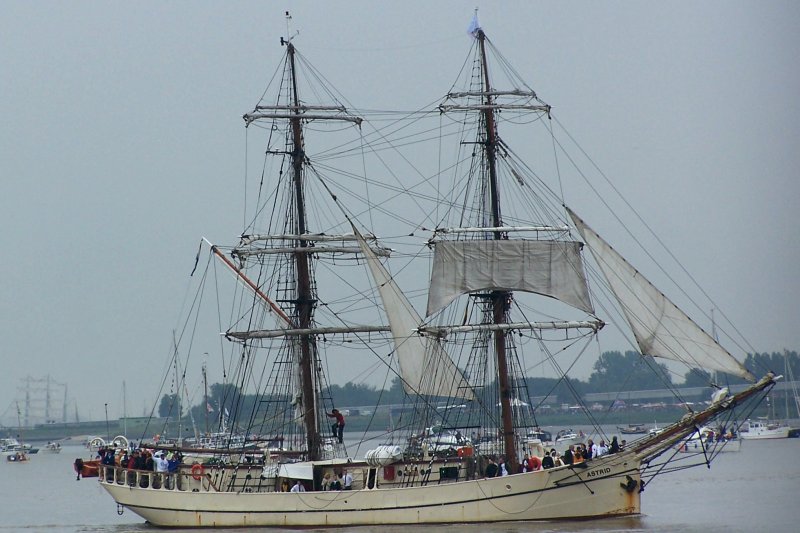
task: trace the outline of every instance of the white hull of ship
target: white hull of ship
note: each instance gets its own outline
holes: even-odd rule
[[[262,493],[173,490],[131,487],[101,480],[101,484],[117,502],[155,525],[167,527],[233,527],[256,526],[302,527],[403,524],[469,523],[572,519],[639,514],[640,510],[639,463],[628,454],[593,461],[585,468],[560,468],[501,477],[423,486],[301,493],[268,492]],[[635,486],[626,475],[636,481]]]
[[[740,432],[740,438],[748,440],[756,440],[771,439],[788,438],[790,429],[788,426],[785,426],[773,429],[765,429],[753,430],[746,432]]]
[[[748,420],[745,425],[740,431],[740,437],[747,440],[756,440],[771,439],[788,438],[790,430],[789,426],[763,419],[757,420]]]
[[[558,452],[562,454],[572,445],[576,445],[586,440],[586,437],[580,437],[576,435],[576,436],[569,437],[557,439],[554,443],[553,446]]]

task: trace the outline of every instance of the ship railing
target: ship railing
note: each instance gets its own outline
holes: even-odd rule
[[[214,478],[207,472],[190,470],[182,468],[176,472],[157,472],[146,470],[127,469],[120,466],[100,465],[99,478],[102,483],[154,490],[203,492],[218,492],[225,490],[248,492],[271,492],[275,484],[275,477],[262,478],[258,474],[252,475],[245,473],[237,483],[236,467],[225,467],[218,469],[227,474],[218,479]],[[189,464],[183,466],[189,469]],[[226,488],[222,489],[223,484]]]
[[[147,470],[141,470],[129,469],[118,466],[101,465],[99,479],[106,484],[112,484],[156,490],[207,492],[217,492],[210,480],[195,479],[190,472],[155,472]]]

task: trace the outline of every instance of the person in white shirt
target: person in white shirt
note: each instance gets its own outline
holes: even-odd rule
[[[168,461],[164,457],[163,452],[159,452],[153,457],[154,469],[157,472],[161,472],[165,473],[168,472]]]
[[[345,470],[343,478],[344,490],[352,490],[353,477],[352,476],[349,472]]]
[[[305,487],[301,484],[299,480],[296,480],[295,484],[291,488],[290,492],[304,492],[306,491]]]
[[[556,467],[564,466],[564,462],[563,460],[554,449],[551,452],[551,456],[553,460],[553,466]],[[570,451],[572,454],[572,449],[574,445],[570,445]]]
[[[502,456],[501,455],[500,460],[498,467],[499,471],[499,476],[505,476],[509,475],[506,465],[505,460],[506,459]]]
[[[598,452],[597,457],[602,456],[608,454],[608,448],[604,440],[601,440],[600,444],[598,448]]]

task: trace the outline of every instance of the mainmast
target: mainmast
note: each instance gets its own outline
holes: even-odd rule
[[[490,193],[490,202],[494,240],[500,240],[508,237],[496,229],[502,226],[496,164],[497,139],[491,87],[485,48],[485,33],[479,28],[476,35],[479,44],[484,98],[484,124],[486,131],[486,140],[484,146],[488,166]],[[511,391],[506,350],[506,331],[499,328],[493,332],[496,358],[501,412],[502,429],[506,463],[509,473],[516,473],[517,457],[511,398]],[[511,296],[510,291],[491,291],[489,298],[492,306],[492,317],[494,325],[506,323],[506,316]]]
[[[292,132],[292,163],[296,213],[296,231],[299,236],[307,233],[304,194],[303,174],[305,157],[300,107],[295,68],[295,50],[292,42],[287,42],[287,50],[291,81],[292,115],[289,120]],[[307,450],[309,460],[319,459],[320,445],[319,431],[315,414],[315,390],[313,377],[316,349],[313,336],[305,334],[299,336],[300,359],[299,364],[303,419],[306,431]],[[313,309],[315,304],[312,291],[308,254],[302,249],[308,247],[308,241],[300,238],[294,245],[302,250],[293,253],[297,278],[297,291],[295,305],[298,328],[305,329],[311,326]]]

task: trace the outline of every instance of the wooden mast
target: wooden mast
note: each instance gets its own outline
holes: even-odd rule
[[[307,234],[303,178],[303,170],[305,157],[301,119],[301,110],[296,79],[295,62],[295,50],[293,44],[289,41],[287,48],[290,69],[293,112],[290,121],[292,132],[292,163],[296,213],[296,233],[300,236]],[[320,458],[320,439],[315,407],[314,381],[315,353],[314,339],[311,335],[305,334],[299,337],[300,358],[299,363],[303,419],[306,431],[306,441],[308,453],[308,460],[316,460]],[[311,327],[312,315],[315,302],[313,298],[308,253],[296,252],[294,256],[297,281],[295,306],[297,318],[297,328],[304,329]],[[306,248],[309,242],[300,238],[295,245],[299,248]]]
[[[216,254],[236,273],[237,277],[258,295],[281,320],[279,327],[297,337],[288,345],[297,366],[298,393],[296,409],[301,415],[306,437],[307,460],[319,460],[323,454],[319,412],[320,368],[314,334],[320,329],[314,327],[313,315],[317,304],[311,254],[323,252],[352,252],[345,249],[322,249],[313,245],[322,236],[309,234],[306,208],[305,169],[308,163],[304,146],[303,120],[338,120],[361,124],[360,118],[347,115],[346,107],[339,105],[303,105],[299,96],[296,50],[290,39],[282,38],[280,43],[288,48],[284,73],[288,100],[285,105],[257,105],[253,112],[242,116],[248,125],[261,119],[288,121],[287,150],[282,154],[289,157],[289,204],[287,210],[290,228],[281,228],[281,233],[275,238],[293,243],[291,247],[269,248],[273,253],[288,254],[288,276],[294,280],[293,293],[289,302],[294,307],[291,317],[267,296],[234,265],[227,258]],[[252,254],[246,250],[234,250],[233,254],[244,258]],[[256,338],[233,332],[229,336],[239,339]],[[242,235],[242,247],[253,243]]]
[[[496,164],[497,139],[494,112],[492,108],[491,87],[485,48],[485,33],[479,29],[476,34],[480,49],[483,79],[484,107],[483,113],[486,132],[486,141],[484,147],[488,165],[492,222],[495,229],[502,226]],[[518,460],[517,455],[511,401],[511,392],[506,347],[506,331],[498,330],[493,333],[497,368],[501,410],[502,430],[507,470],[511,473],[516,473]],[[510,291],[491,291],[493,324],[502,324],[506,322],[506,315],[511,295]],[[495,241],[507,237],[500,231],[493,231]]]

